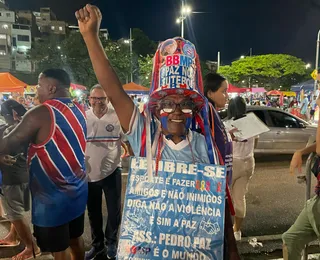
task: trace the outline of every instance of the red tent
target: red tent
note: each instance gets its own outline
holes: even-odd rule
[[[3,73],[0,73],[0,92],[17,92],[22,93],[24,92],[24,88],[28,85],[27,84],[21,81],[9,73],[7,72]]]
[[[229,93],[243,93],[247,91],[247,89],[245,88],[240,88],[233,85],[229,83],[227,91]]]
[[[276,90],[272,90],[266,93],[268,94],[266,95],[271,96],[281,96],[284,94],[280,91]]]
[[[279,102],[280,106],[283,106],[284,102],[284,97],[282,92],[277,90],[272,90],[268,92],[267,95],[270,96],[280,96],[279,98]]]

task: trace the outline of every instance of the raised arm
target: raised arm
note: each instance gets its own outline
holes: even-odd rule
[[[80,31],[86,44],[95,73],[100,84],[106,93],[116,112],[122,126],[125,131],[128,131],[131,117],[134,110],[134,103],[124,90],[118,77],[109,61],[99,38],[99,30],[102,18],[100,10],[96,6],[88,5],[76,12],[76,17],[78,21]]]
[[[320,154],[320,112],[319,114],[318,125],[317,129],[316,138],[316,152],[319,156]],[[316,103],[320,109],[320,94],[317,98]]]
[[[40,106],[31,110],[25,114],[22,120],[10,133],[6,135],[2,138],[0,138],[0,154],[8,154],[15,151],[20,146],[36,140],[36,136],[41,127],[41,125],[44,123],[43,116],[45,112],[48,117],[49,113],[41,106]],[[2,130],[1,134],[4,132]]]

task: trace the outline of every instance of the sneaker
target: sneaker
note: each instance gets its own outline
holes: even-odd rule
[[[116,257],[117,253],[117,249],[116,245],[112,244],[113,245],[108,245],[107,250],[107,255],[108,259],[114,259]]]
[[[85,253],[85,260],[91,260],[95,258],[95,256],[104,250],[104,248],[99,250],[94,247],[93,246],[90,250]]]
[[[97,253],[93,259],[94,260],[104,260],[108,259],[107,254],[107,248],[104,248],[103,250]]]
[[[234,231],[234,236],[236,241],[241,241],[241,237],[242,235],[240,230],[235,232]]]

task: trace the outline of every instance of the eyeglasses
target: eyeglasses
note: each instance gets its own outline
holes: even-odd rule
[[[166,113],[172,113],[177,109],[178,105],[180,109],[183,113],[188,114],[192,113],[195,108],[195,103],[190,100],[185,100],[181,102],[178,104],[173,101],[169,100],[164,100],[159,103],[159,108],[165,112]]]
[[[94,101],[98,101],[102,102],[106,101],[107,98],[105,97],[90,97],[90,99],[92,99]]]

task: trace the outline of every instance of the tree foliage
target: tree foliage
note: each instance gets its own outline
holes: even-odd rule
[[[96,83],[96,78],[93,71],[87,49],[81,36],[79,33],[73,33],[61,42],[56,37],[52,36],[46,38],[42,38],[42,40],[34,43],[28,55],[29,59],[35,63],[37,74],[46,69],[53,68],[61,68],[65,70],[69,73],[72,82],[82,84],[87,86],[91,86]]]
[[[131,64],[130,51],[128,45],[122,43],[109,40],[106,44],[106,45],[105,49],[109,59],[119,78],[122,84],[129,83],[130,81],[131,68]]]
[[[147,55],[153,55],[155,52],[157,48],[157,44],[153,41],[149,39],[149,38],[142,30],[138,28],[134,28],[132,31],[133,45],[133,52],[137,54],[139,56],[147,57]]]
[[[97,83],[97,80],[93,70],[87,49],[80,33],[76,32],[72,32],[69,36],[62,40],[54,36],[45,37],[39,41],[34,43],[32,48],[28,54],[29,59],[36,64],[36,75],[42,71],[49,68],[61,68],[67,71],[71,77],[72,82],[84,85],[89,87]],[[100,38],[107,54],[108,58],[119,77],[122,84],[130,82],[131,66],[131,59],[132,57],[132,70],[134,80],[141,85],[149,87],[151,78],[152,68],[152,55],[155,51],[157,45],[152,41],[139,29],[133,29],[133,53],[130,57],[130,46],[120,41],[107,40]]]
[[[251,85],[254,84],[268,88],[277,88],[281,85],[288,89],[292,85],[304,80],[307,76],[306,64],[300,59],[291,55],[279,54],[270,54],[266,55],[262,55],[249,57],[232,62],[231,66],[221,66],[219,72],[228,78],[232,82],[239,85],[243,82],[249,82],[250,78]]]
[[[146,87],[150,87],[151,85],[152,74],[153,66],[153,57],[149,55],[145,56],[147,57],[140,56],[138,61],[139,61],[140,76],[140,80],[139,84]]]

